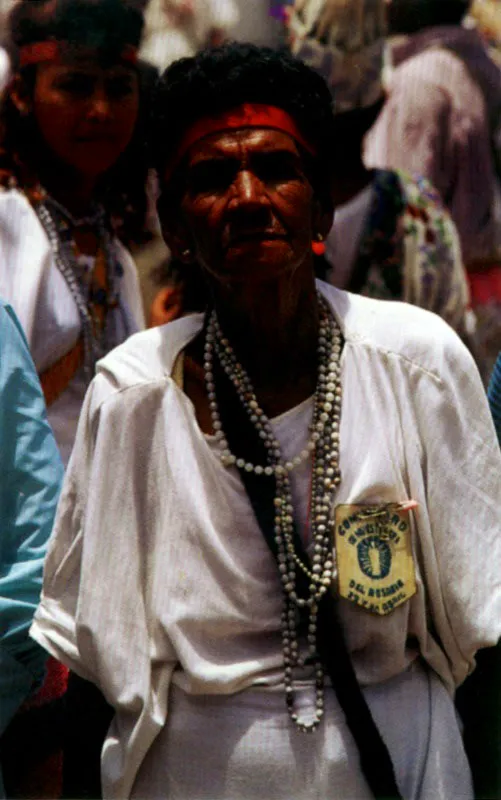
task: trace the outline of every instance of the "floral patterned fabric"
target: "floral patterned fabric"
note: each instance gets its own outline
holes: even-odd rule
[[[413,179],[401,172],[387,171],[376,171],[373,186],[373,200],[347,290],[375,298],[405,301],[436,313],[447,321],[463,338],[467,338],[470,318],[468,283],[463,265],[457,232],[437,193],[424,178]]]

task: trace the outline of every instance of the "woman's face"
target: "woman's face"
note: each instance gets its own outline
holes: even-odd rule
[[[89,178],[97,178],[113,166],[131,141],[137,120],[139,108],[139,87],[137,73],[126,65],[116,65],[105,68],[98,65],[95,60],[88,58],[65,62],[42,64],[38,66],[33,98],[32,111],[43,140],[58,160],[71,167],[80,175]]]
[[[200,141],[188,153],[181,207],[180,233],[175,243],[181,258],[183,249],[189,249],[200,265],[218,282],[227,284],[275,279],[287,273],[292,273],[302,266],[312,270],[311,244],[315,231],[315,218],[319,211],[299,150],[292,138],[280,131],[258,128],[224,132]],[[167,238],[173,243],[167,230]]]

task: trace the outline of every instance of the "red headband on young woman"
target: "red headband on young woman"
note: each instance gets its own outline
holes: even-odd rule
[[[69,48],[68,42],[53,40],[45,40],[20,47],[19,60],[21,68],[44,62],[58,62]],[[131,45],[126,45],[121,52],[119,59],[127,63],[134,64],[137,62],[138,54],[137,48]]]
[[[257,104],[246,103],[229,111],[213,117],[204,117],[193,124],[184,135],[175,154],[168,164],[166,177],[170,176],[180,162],[194,144],[210,135],[236,129],[249,128],[265,128],[277,130],[286,133],[296,141],[312,155],[316,154],[312,145],[304,138],[292,116],[279,107],[263,104]]]

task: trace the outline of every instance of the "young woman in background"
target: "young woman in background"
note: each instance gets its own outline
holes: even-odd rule
[[[132,260],[115,235],[143,192],[146,164],[140,120],[140,92],[136,56],[142,30],[142,17],[137,8],[119,0],[23,0],[13,8],[9,21],[9,49],[14,73],[5,97],[0,122],[0,292],[13,306],[23,327],[44,389],[50,419],[65,465],[70,455],[83,398],[98,359],[144,325],[136,272]]]

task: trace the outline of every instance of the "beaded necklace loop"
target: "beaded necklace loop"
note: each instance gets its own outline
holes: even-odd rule
[[[117,305],[119,294],[118,280],[121,271],[113,253],[111,237],[106,225],[104,210],[99,206],[93,215],[80,219],[75,219],[68,210],[50,196],[44,193],[35,207],[35,211],[48,237],[54,256],[55,263],[66,282],[77,307],[82,327],[84,346],[84,367],[87,379],[90,381],[94,373],[96,364],[110,349],[107,342],[106,311]],[[86,286],[80,275],[81,271],[74,247],[73,229],[79,227],[87,227],[96,229],[96,236],[104,252],[107,289],[103,304],[105,312],[104,323],[100,323],[91,309],[95,298],[91,297],[92,289]]]
[[[313,732],[320,724],[324,711],[324,669],[317,651],[316,637],[319,602],[331,586],[334,572],[333,555],[328,523],[334,496],[341,479],[339,464],[339,436],[341,405],[340,363],[342,347],[342,334],[327,303],[319,293],[320,322],[318,344],[318,377],[313,418],[308,446],[291,461],[285,461],[269,420],[259,405],[250,379],[221,330],[215,310],[211,314],[207,328],[204,356],[205,377],[213,428],[220,450],[221,463],[227,468],[234,466],[257,475],[274,476],[276,481],[274,533],[278,556],[278,565],[284,598],[284,605],[281,619],[285,693],[289,715],[300,732]],[[255,465],[232,454],[222,427],[215,387],[213,366],[215,356],[233,385],[242,404],[267,451],[266,464]],[[294,548],[294,513],[290,473],[308,459],[312,458],[311,525],[313,553],[311,568],[298,557]],[[315,669],[315,714],[312,722],[301,719],[295,709],[293,670],[311,664]],[[299,597],[297,583],[298,569],[308,578],[308,594]],[[306,642],[300,641],[299,628],[300,613],[307,616]],[[302,654],[300,644],[306,645]]]

